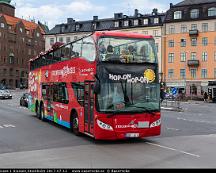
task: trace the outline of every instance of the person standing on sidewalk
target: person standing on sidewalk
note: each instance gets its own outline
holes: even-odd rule
[[[208,96],[207,92],[205,92],[204,95],[204,102],[207,102]]]

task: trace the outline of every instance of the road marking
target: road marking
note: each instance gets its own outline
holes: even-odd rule
[[[201,123],[212,124],[216,124],[216,122],[215,121],[211,121],[199,120],[192,120],[183,118],[177,117],[178,120],[181,120],[191,122]]]
[[[164,146],[157,144],[149,142],[146,142],[147,144],[155,146],[169,150],[170,150],[182,153],[188,155],[199,158],[201,156],[191,153],[187,152],[173,148],[165,146]]]
[[[10,124],[2,124],[4,125],[0,125],[1,130],[3,128],[15,128],[17,126]]]
[[[179,131],[179,129],[166,127],[167,130],[170,130]]]

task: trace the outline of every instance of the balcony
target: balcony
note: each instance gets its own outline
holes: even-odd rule
[[[192,37],[197,37],[199,35],[199,31],[197,30],[189,30],[189,36]]]
[[[188,60],[187,62],[188,66],[197,67],[199,66],[199,60]]]

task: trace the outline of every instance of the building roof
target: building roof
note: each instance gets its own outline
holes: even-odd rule
[[[175,6],[174,4],[174,7],[185,6],[191,5],[202,4],[215,3],[216,1],[216,0],[185,0],[181,2],[176,4]]]
[[[42,34],[45,34],[45,31],[37,24],[33,22],[32,22],[22,19],[15,17],[9,16],[4,14],[0,14],[1,17],[2,15],[5,19],[8,25],[10,25],[15,26],[17,23],[22,22],[27,30],[35,30],[38,26],[40,29]]]
[[[149,24],[147,27],[148,27],[151,26],[161,26],[165,18],[165,13],[158,13],[156,8],[156,13],[158,14],[148,14],[144,15],[137,12],[139,11],[136,9],[136,15],[132,16],[123,15],[122,13],[115,13],[113,18],[98,19],[98,16],[94,16],[93,19],[94,20],[80,21],[76,21],[71,18],[71,22],[60,24],[58,24],[47,33],[48,35],[57,34],[73,33],[80,32],[90,32],[97,31],[112,30],[127,29],[133,27],[146,27],[144,25],[140,24],[137,26],[135,26],[132,24],[127,27],[123,26],[119,27],[115,27],[114,24],[115,21],[123,21],[127,20],[131,22],[129,23],[133,23],[133,20],[137,19],[141,21],[145,18],[148,18],[149,20]],[[153,20],[154,20],[155,16],[159,18],[159,22],[158,24],[154,24]],[[94,25],[96,25],[96,29],[95,30]],[[78,29],[77,30],[77,25],[80,28]]]

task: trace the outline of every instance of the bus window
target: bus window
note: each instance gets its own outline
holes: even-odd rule
[[[70,59],[70,53],[71,53],[70,49],[71,45],[68,45],[61,48],[61,61],[68,60]]]
[[[72,48],[71,57],[80,57],[82,53],[82,48],[81,50],[82,44],[82,40],[81,40],[79,41],[78,41],[72,44]]]
[[[53,101],[62,103],[67,104],[68,104],[69,100],[68,95],[67,88],[65,83],[54,83],[53,88]]]
[[[59,61],[61,60],[61,49],[57,49],[56,51],[55,49],[53,56],[53,60],[58,62]]]
[[[94,61],[96,56],[95,51],[96,53],[95,45],[93,40],[92,37],[86,37],[88,38],[84,38],[82,44],[82,50],[84,50],[82,53],[82,57],[83,57],[89,61]]]
[[[72,87],[74,91],[74,94],[78,102],[81,106],[84,106],[84,83],[72,83]]]

